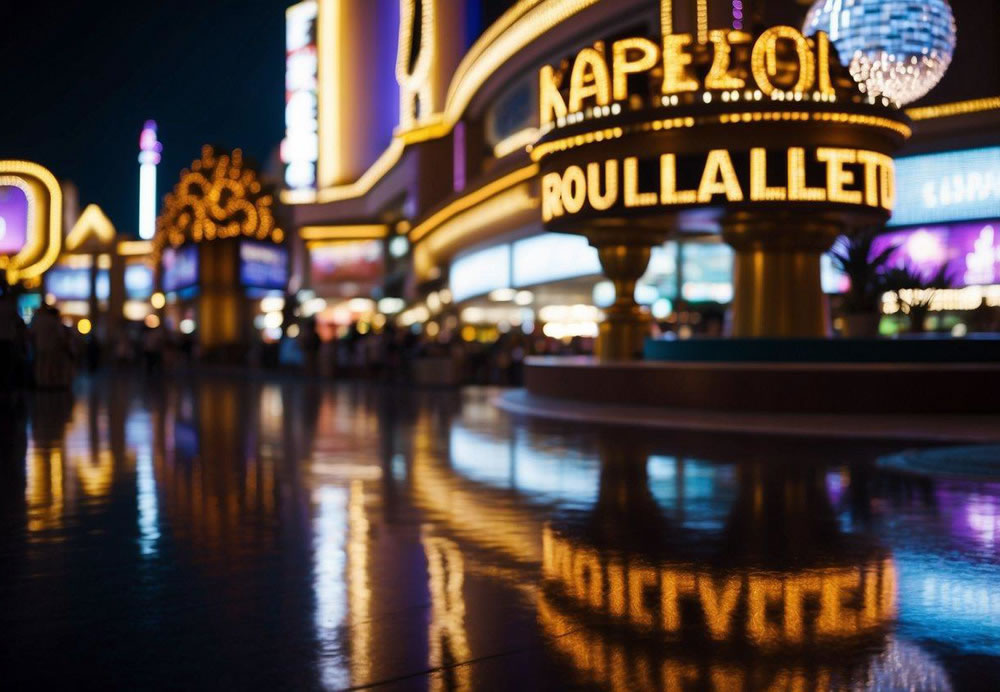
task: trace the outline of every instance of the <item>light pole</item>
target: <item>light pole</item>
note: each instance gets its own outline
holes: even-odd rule
[[[138,159],[140,164],[139,217],[138,229],[140,237],[145,240],[152,239],[155,233],[156,213],[156,167],[160,160],[162,145],[157,138],[157,127],[155,121],[149,119],[145,124],[140,136],[140,154]]]

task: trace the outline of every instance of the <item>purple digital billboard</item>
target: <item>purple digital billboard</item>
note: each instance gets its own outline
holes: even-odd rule
[[[925,227],[889,233],[878,237],[872,253],[878,253],[891,246],[898,246],[889,261],[891,266],[909,266],[918,270],[926,277],[930,277],[943,266],[947,266],[947,273],[957,287],[1000,284],[1000,221],[967,223]]]
[[[243,241],[240,246],[240,277],[242,285],[246,287],[276,290],[285,290],[288,279],[288,252],[282,247],[271,244],[248,241]]]
[[[0,255],[13,255],[19,252],[27,242],[27,229],[29,203],[26,193],[17,186],[9,185],[0,185]]]

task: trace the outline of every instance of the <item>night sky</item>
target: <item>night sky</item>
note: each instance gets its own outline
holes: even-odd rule
[[[58,178],[75,182],[79,188],[81,208],[89,203],[99,203],[121,233],[136,233],[138,206],[138,137],[145,119],[157,119],[164,150],[158,182],[161,195],[171,188],[180,170],[198,156],[203,143],[240,148],[263,164],[283,137],[284,71],[284,12],[291,0],[140,0],[124,3],[89,0],[61,0],[57,2],[3,2],[0,11],[0,45],[4,93],[0,116],[0,158],[26,158],[48,167]]]

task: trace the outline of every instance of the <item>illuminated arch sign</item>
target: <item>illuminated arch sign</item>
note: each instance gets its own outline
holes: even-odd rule
[[[48,170],[36,164],[24,161],[0,161],[0,270],[5,270],[7,281],[12,285],[24,280],[36,279],[54,263],[60,253],[62,242],[62,195],[58,182]]]

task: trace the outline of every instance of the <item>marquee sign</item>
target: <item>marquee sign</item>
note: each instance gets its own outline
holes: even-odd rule
[[[57,259],[62,247],[62,195],[59,183],[49,171],[39,165],[24,161],[0,161],[0,271],[5,271],[7,281],[12,285],[25,280],[37,280]]]
[[[889,156],[873,151],[831,147],[809,149],[798,147],[776,150],[759,147],[746,152],[731,152],[726,149],[713,149],[706,154],[684,155],[665,153],[655,157],[629,157],[569,166],[559,172],[547,173],[542,180],[542,212],[544,222],[573,215],[590,216],[614,209],[626,212],[647,208],[666,209],[710,204],[720,201],[732,204],[760,202],[824,202],[889,210],[893,207],[895,192],[893,160]],[[651,182],[645,188],[640,184],[641,177]]]
[[[698,43],[691,34],[668,34],[659,43],[643,37],[626,38],[610,44],[610,57],[603,41],[581,50],[569,66],[559,70],[545,65],[540,72],[540,121],[543,126],[572,121],[589,106],[603,107],[636,96],[651,101],[659,96],[663,105],[678,105],[681,96],[702,92],[729,92],[751,89],[751,99],[800,100],[805,96],[813,100],[837,101],[829,37],[823,31],[808,39],[792,26],[774,26],[756,38],[743,31],[715,30],[708,33],[709,43]],[[705,71],[704,79],[697,75]]]
[[[895,168],[891,156],[912,133],[908,119],[889,98],[869,93],[841,63],[825,32],[808,37],[791,26],[774,26],[755,33],[711,26],[707,2],[700,2],[696,33],[675,33],[671,12],[664,10],[663,37],[635,36],[594,43],[556,65],[544,65],[539,72],[539,116],[543,134],[529,152],[539,167],[542,218],[548,231],[582,233],[598,250],[605,276],[615,284],[617,301],[607,309],[597,347],[603,358],[628,359],[638,352],[648,329],[643,311],[628,299],[649,261],[649,250],[674,233],[718,230],[734,251],[733,336],[819,338],[829,333],[822,291],[820,258],[839,236],[859,227],[886,223],[896,202]]]
[[[887,99],[866,96],[838,61],[824,32],[808,38],[792,27],[776,25],[755,36],[742,31],[712,30],[703,43],[691,34],[668,34],[658,41],[637,36],[587,47],[558,66],[542,66],[539,75],[540,120],[546,133],[530,152],[542,169],[541,193],[543,220],[555,231],[562,223],[612,216],[660,215],[696,207],[735,209],[822,206],[826,210],[854,211],[881,222],[887,219],[895,203],[895,175],[891,152],[911,133],[907,120]]]

